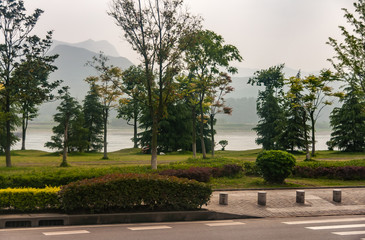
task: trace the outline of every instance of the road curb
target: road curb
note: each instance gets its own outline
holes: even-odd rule
[[[161,222],[186,221],[222,220],[235,219],[260,218],[255,216],[233,214],[202,210],[197,211],[182,211],[160,212],[136,213],[126,213],[104,214],[89,214],[77,215],[55,214],[30,214],[8,215],[0,215],[0,228],[18,228],[33,227],[56,226],[83,225],[108,224],[134,223]]]

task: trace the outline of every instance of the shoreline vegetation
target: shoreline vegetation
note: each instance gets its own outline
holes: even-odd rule
[[[58,176],[67,175],[71,175],[75,177],[93,172],[97,175],[113,173],[152,173],[157,171],[150,168],[150,155],[146,154],[142,154],[140,149],[135,149],[131,148],[109,153],[109,160],[101,160],[103,153],[70,153],[68,161],[71,167],[65,168],[58,167],[62,157],[60,153],[52,153],[34,150],[27,150],[23,151],[19,150],[12,151],[13,164],[13,168],[6,168],[4,154],[0,155],[0,178],[6,179],[16,176],[38,176],[53,175]],[[212,167],[221,166],[229,164],[235,164],[243,166],[244,172],[233,177],[212,178],[209,183],[213,189],[272,188],[285,188],[347,186],[365,186],[365,180],[345,180],[322,178],[310,178],[290,177],[286,179],[285,184],[270,184],[265,182],[262,178],[248,174],[245,166],[252,166],[255,161],[257,156],[262,150],[257,148],[256,150],[236,151],[217,151],[215,158],[202,159],[200,154],[193,160],[191,152],[180,152],[168,153],[159,156],[159,160],[158,171],[169,169],[186,169],[192,167]],[[353,153],[334,151],[318,151],[316,155],[310,163],[328,167],[346,166],[348,165],[365,166],[365,153]],[[296,152],[294,155],[297,161],[297,165],[304,165],[305,152]]]

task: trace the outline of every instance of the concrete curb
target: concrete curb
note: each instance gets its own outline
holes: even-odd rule
[[[126,213],[104,214],[89,214],[77,215],[55,214],[29,214],[7,215],[0,215],[0,228],[13,228],[32,227],[55,226],[83,225],[106,224],[134,223],[153,222],[191,221],[219,220],[254,218],[259,218],[255,216],[241,215],[202,210],[197,211],[182,211],[160,212],[136,213]]]
[[[226,191],[259,191],[280,190],[305,190],[328,189],[342,189],[355,188],[353,189],[361,188],[365,188],[365,186],[335,186],[331,187],[299,187],[281,188],[256,188],[248,189],[250,188],[238,189],[213,189],[213,192]]]

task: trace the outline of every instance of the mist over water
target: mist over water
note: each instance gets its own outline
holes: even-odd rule
[[[230,130],[220,131],[218,130],[214,140],[218,143],[221,140],[227,140],[229,144],[227,145],[226,150],[243,150],[256,149],[261,147],[254,142],[257,136],[255,131],[236,129],[238,130]],[[108,131],[108,152],[119,151],[117,150],[128,148],[132,148],[133,146],[131,139],[133,136],[132,130],[127,129],[123,129],[110,128]],[[44,147],[45,142],[50,141],[53,134],[51,129],[42,129],[31,128],[27,131],[26,148],[28,150],[40,150],[50,152],[54,150]],[[326,142],[330,139],[330,131],[318,131],[316,135],[317,142],[316,146],[317,150],[327,150]],[[15,145],[13,146],[13,150],[21,150],[21,140]],[[222,148],[217,144],[216,149],[219,150]],[[20,136],[20,133],[17,134]]]

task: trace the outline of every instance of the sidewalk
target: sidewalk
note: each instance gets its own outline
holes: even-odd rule
[[[304,189],[305,193],[305,204],[300,204],[296,203],[296,190],[266,190],[267,196],[267,202],[266,206],[260,206],[257,204],[258,194],[259,190],[225,191],[214,191],[211,201],[205,208],[210,211],[233,214],[254,216],[255,217],[283,217],[306,216],[350,215],[365,214],[365,188],[329,188],[327,189]],[[333,194],[333,189],[342,189],[342,199],[341,203],[332,202]],[[228,193],[228,205],[219,205],[219,194],[222,192]]]

